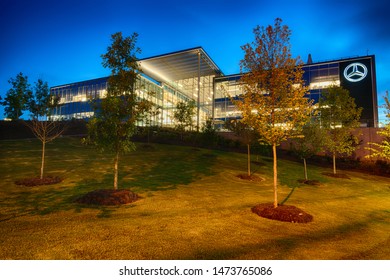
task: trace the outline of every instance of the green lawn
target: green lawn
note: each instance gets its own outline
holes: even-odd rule
[[[323,183],[319,186],[300,185],[297,180],[302,178],[302,166],[296,163],[285,161],[279,161],[280,181],[279,196],[281,201],[288,197],[286,204],[297,206],[315,217],[312,223],[305,224],[294,224],[265,219],[251,213],[251,207],[259,203],[272,202],[272,163],[269,158],[259,158],[266,166],[252,166],[265,181],[256,183],[239,180],[235,175],[246,172],[246,156],[241,154],[165,145],[155,145],[151,148],[139,143],[137,151],[122,158],[120,165],[120,188],[129,188],[139,194],[143,199],[129,205],[105,207],[80,205],[73,202],[78,196],[98,188],[112,188],[112,159],[81,145],[78,138],[61,138],[47,146],[47,174],[65,178],[62,183],[50,186],[26,187],[14,185],[15,180],[38,175],[40,165],[40,143],[34,140],[0,141],[0,259],[390,259],[390,179],[352,172],[346,172],[352,179],[336,179],[323,176],[321,168],[309,166],[310,177]]]

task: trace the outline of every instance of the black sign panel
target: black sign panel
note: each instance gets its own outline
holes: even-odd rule
[[[349,90],[350,94],[355,100],[356,105],[363,108],[361,119],[361,122],[366,122],[369,126],[373,126],[375,118],[374,113],[374,93],[372,69],[373,69],[372,65],[373,61],[371,58],[364,58],[366,59],[348,60],[349,61],[340,62],[339,66],[340,74],[339,72],[341,86],[346,89]]]

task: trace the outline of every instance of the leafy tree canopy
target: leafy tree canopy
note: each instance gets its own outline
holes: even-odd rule
[[[174,112],[173,117],[176,122],[176,128],[179,130],[183,131],[187,128],[193,126],[193,118],[195,114],[195,109],[196,105],[194,100],[191,100],[186,102],[184,101],[177,102],[176,109]]]
[[[390,122],[388,122],[383,129],[378,131],[377,133],[383,137],[383,140],[379,143],[372,143],[370,142],[371,147],[367,147],[366,149],[371,151],[371,154],[366,157],[371,158],[382,158],[388,160],[390,160]],[[385,108],[386,117],[389,119],[390,117],[390,99],[389,94],[390,93],[386,92],[386,96],[384,98],[385,103],[383,107]]]
[[[244,59],[241,62],[242,82],[244,93],[235,103],[242,112],[243,121],[255,130],[260,136],[261,141],[271,145],[278,145],[283,141],[292,136],[299,133],[302,126],[307,122],[312,110],[312,101],[308,100],[305,96],[308,89],[304,86],[302,63],[299,58],[292,58],[290,51],[291,47],[289,41],[291,32],[286,25],[282,26],[281,19],[275,19],[275,26],[261,27],[254,28],[255,41],[242,47],[245,53]]]
[[[85,142],[94,144],[101,151],[114,153],[114,189],[118,189],[118,171],[119,155],[135,150],[135,146],[132,139],[136,129],[137,122],[145,116],[145,112],[150,110],[151,102],[145,99],[140,98],[136,93],[137,82],[141,71],[139,67],[137,56],[141,50],[136,46],[138,37],[137,32],[128,37],[123,37],[121,32],[117,32],[111,36],[111,45],[107,48],[107,52],[101,56],[103,60],[102,64],[106,68],[111,69],[111,75],[108,80],[107,92],[107,96],[101,100],[95,100],[94,104],[95,110],[95,114],[88,124],[88,137]]]
[[[131,139],[135,131],[136,123],[139,118],[139,111],[143,109],[142,104],[137,98],[135,90],[140,71],[137,56],[140,50],[136,45],[138,34],[134,33],[128,37],[123,37],[121,32],[117,32],[111,36],[111,45],[107,48],[107,52],[101,56],[103,60],[102,65],[111,70],[111,75],[108,80],[107,93],[106,97],[100,100],[94,100],[95,116],[88,122],[88,141],[94,144],[103,152],[108,151],[123,154],[136,149]]]
[[[28,96],[27,107],[30,112],[31,112],[33,119],[37,119],[35,118],[50,116],[52,112],[52,109],[58,105],[59,99],[58,97],[55,97],[50,94],[48,83],[40,79],[34,84],[34,90],[30,92]]]
[[[324,144],[326,148],[333,156],[333,173],[336,174],[336,155],[339,154],[351,155],[359,143],[357,135],[351,133],[360,126],[360,119],[362,108],[357,107],[353,97],[350,96],[349,91],[339,86],[331,86],[322,93],[319,104],[319,108],[321,116],[321,126],[325,131],[324,138]]]
[[[321,118],[321,127],[327,131],[325,142],[325,145],[330,153],[346,154],[350,155],[356,148],[357,141],[357,137],[352,135],[352,131],[359,127],[360,127],[360,119],[362,108],[357,108],[354,98],[350,96],[349,91],[339,86],[332,86],[323,92],[319,103]]]
[[[300,134],[301,129],[308,120],[313,109],[312,102],[305,95],[308,89],[304,85],[302,63],[299,58],[292,58],[291,53],[290,38],[291,32],[287,26],[282,24],[282,20],[277,18],[273,26],[261,27],[257,26],[254,30],[255,40],[243,46],[244,58],[240,63],[242,76],[241,80],[244,94],[234,102],[242,113],[242,121],[252,128],[259,136],[258,141],[272,146],[274,162],[274,207],[277,207],[277,156],[276,147],[283,141]]]
[[[24,75],[21,71],[15,78],[10,78],[8,82],[13,86],[8,90],[4,99],[1,103],[1,105],[5,106],[4,110],[6,117],[12,120],[17,120],[23,115],[23,110],[27,110],[27,103],[28,99],[31,94],[31,87],[28,81],[28,77]]]

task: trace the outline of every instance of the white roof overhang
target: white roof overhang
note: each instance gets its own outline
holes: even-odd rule
[[[139,60],[140,68],[144,74],[159,82],[168,82],[177,81],[190,78],[198,77],[198,75],[203,76],[210,76],[212,75],[219,76],[223,75],[221,71],[208,55],[201,47],[194,48],[185,50],[166,54],[147,58]]]

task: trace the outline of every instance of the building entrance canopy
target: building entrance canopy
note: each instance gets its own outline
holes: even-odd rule
[[[175,52],[143,59],[139,60],[140,66],[144,74],[159,82],[169,82],[182,80],[202,76],[218,76],[223,75],[221,71],[204,50],[200,47],[189,49],[183,51]]]

